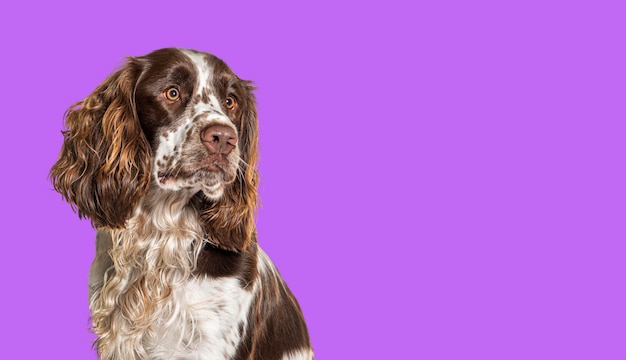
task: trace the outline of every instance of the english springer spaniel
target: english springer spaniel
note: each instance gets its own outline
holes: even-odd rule
[[[268,256],[258,247],[254,219],[257,203],[257,112],[250,82],[238,78],[224,62],[210,54],[186,49],[168,48],[155,51],[145,56],[128,58],[123,67],[111,75],[85,99],[70,107],[65,116],[64,144],[50,174],[54,187],[81,217],[88,217],[97,230],[96,253],[89,275],[89,305],[96,339],[95,346],[101,359],[314,359],[304,319],[298,304]]]

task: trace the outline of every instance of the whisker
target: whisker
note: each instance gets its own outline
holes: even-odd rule
[[[242,165],[248,168],[251,166],[241,157],[239,156],[238,155],[239,163]]]

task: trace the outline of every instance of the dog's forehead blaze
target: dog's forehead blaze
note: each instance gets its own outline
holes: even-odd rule
[[[223,112],[222,104],[218,101],[218,97],[221,98],[225,97],[228,88],[233,80],[238,78],[224,61],[210,54],[185,50],[185,55],[187,55],[192,63],[197,73],[196,82],[196,87],[194,91],[193,101],[208,103],[217,108],[220,108]]]

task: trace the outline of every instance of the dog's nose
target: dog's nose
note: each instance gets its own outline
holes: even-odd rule
[[[212,125],[203,130],[201,134],[201,139],[204,145],[208,150],[210,154],[218,154],[227,155],[237,146],[237,138],[234,130],[229,127],[222,125]]]

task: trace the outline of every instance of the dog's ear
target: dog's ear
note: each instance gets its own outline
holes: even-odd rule
[[[238,143],[240,154],[239,170],[235,181],[227,187],[219,200],[211,202],[204,200],[204,209],[201,214],[204,226],[210,241],[221,248],[232,251],[244,251],[256,238],[255,218],[257,207],[258,195],[257,191],[258,183],[258,174],[256,167],[258,156],[258,122],[255,97],[252,92],[253,88],[249,82],[244,81],[240,84],[244,96],[238,101],[239,109],[235,123],[237,127],[239,139]]]
[[[144,135],[137,117],[134,95],[135,85],[143,69],[142,63],[137,59],[129,58],[123,67],[111,75],[86,98],[68,109],[65,115],[66,129],[63,133],[64,141],[58,160],[51,169],[50,174],[54,187],[77,212],[81,218],[86,217],[90,218],[94,227],[120,228],[131,215],[140,198],[146,193],[149,184],[151,168],[149,144]]]

